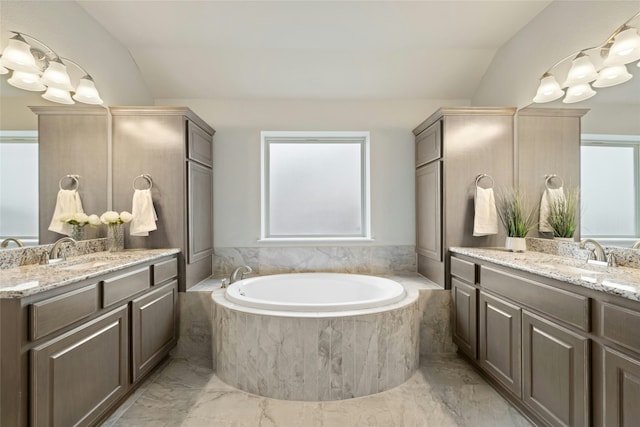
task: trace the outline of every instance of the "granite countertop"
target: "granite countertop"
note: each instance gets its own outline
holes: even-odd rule
[[[96,252],[67,258],[63,263],[44,265],[33,264],[0,270],[0,299],[20,298],[36,294],[116,271],[165,256],[180,253],[179,249],[131,249],[120,252]]]
[[[494,263],[503,266],[580,286],[586,288],[607,293],[640,302],[640,269],[625,267],[610,267],[587,264],[585,260],[531,251],[516,253],[508,251],[503,248],[473,248],[451,247],[451,252]]]

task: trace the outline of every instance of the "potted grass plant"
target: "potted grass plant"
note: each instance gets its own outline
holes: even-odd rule
[[[564,196],[553,201],[549,207],[549,215],[547,221],[554,234],[554,238],[561,239],[569,239],[573,240],[573,236],[577,226],[579,203],[579,189],[576,187],[567,190]]]
[[[526,199],[519,189],[505,190],[498,194],[497,201],[497,207],[498,215],[506,231],[507,236],[505,245],[506,249],[516,252],[522,252],[526,250],[526,242],[525,237],[536,224],[535,215],[535,209],[529,207]]]

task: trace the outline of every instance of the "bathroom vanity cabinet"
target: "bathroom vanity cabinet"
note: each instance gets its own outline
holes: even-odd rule
[[[125,247],[150,248],[175,247],[182,249],[179,263],[181,281],[180,290],[185,290],[211,275],[212,271],[213,235],[213,129],[190,109],[183,107],[110,107],[113,119],[113,205],[118,208],[131,206],[133,193],[132,184],[138,175],[149,174],[153,182],[152,195],[158,218],[157,224],[158,230],[150,232],[148,237],[135,237],[126,235]]]
[[[473,227],[473,202],[476,176],[485,173],[492,177],[497,187],[513,184],[513,170],[504,166],[513,164],[513,136],[515,108],[483,108],[461,107],[461,108],[441,108],[413,130],[416,143],[416,249],[418,256],[418,272],[444,287],[451,286],[445,283],[447,270],[446,251],[449,246],[497,246],[503,244],[504,236],[472,237]]]
[[[173,255],[95,277],[65,286],[21,298],[0,299],[0,332],[2,363],[1,368],[0,425],[5,426],[51,426],[94,425],[116,407],[153,367],[157,365],[177,342],[177,257]]]
[[[455,253],[451,257],[451,275],[453,306],[453,339],[460,349],[488,378],[492,384],[540,425],[557,426],[601,426],[634,425],[640,417],[640,334],[640,302],[506,267]]]

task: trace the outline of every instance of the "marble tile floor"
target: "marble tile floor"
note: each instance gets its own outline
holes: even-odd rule
[[[135,426],[184,427],[347,427],[355,426],[370,427],[450,426],[497,427],[532,425],[507,402],[463,359],[455,355],[421,358],[421,367],[407,382],[383,393],[341,401],[321,402],[304,402],[277,400],[249,394],[226,385],[204,363],[180,358],[167,359],[145,382],[105,423],[103,427],[131,427]]]

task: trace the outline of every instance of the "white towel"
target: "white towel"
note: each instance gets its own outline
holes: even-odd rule
[[[58,192],[53,215],[48,230],[65,235],[70,235],[70,225],[60,220],[64,217],[78,213],[84,213],[79,193],[75,190],[66,190],[62,189]]]
[[[130,225],[130,236],[148,236],[150,231],[153,231],[157,229],[156,223],[157,217],[152,198],[150,189],[144,189],[140,190],[136,189],[133,196],[132,205],[132,214],[133,218]]]
[[[498,233],[498,220],[494,193],[492,188],[485,189],[477,186],[475,196],[475,211],[473,236],[484,236]]]
[[[560,187],[556,189],[546,189],[543,194],[541,200],[540,206],[539,227],[539,231],[548,233],[553,232],[553,229],[549,226],[548,222],[548,218],[550,213],[550,209],[553,204],[565,198],[563,189],[564,188]]]

